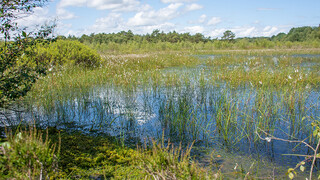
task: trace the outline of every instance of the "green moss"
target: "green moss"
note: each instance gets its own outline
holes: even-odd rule
[[[68,133],[64,131],[61,134],[61,150],[59,162],[60,178],[68,178],[72,179],[76,178],[85,179],[96,177],[104,178],[125,179],[141,179],[144,175],[143,171],[136,168],[138,153],[136,150],[125,147],[119,146],[114,139],[107,137],[97,136],[99,137],[85,135],[78,132]],[[57,140],[57,134],[54,134],[50,137],[54,140]]]

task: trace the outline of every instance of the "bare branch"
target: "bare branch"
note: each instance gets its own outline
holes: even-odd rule
[[[255,132],[261,140],[263,140],[267,141],[272,140],[272,139],[286,142],[295,143],[301,143],[308,147],[314,151],[315,151],[315,149],[307,143],[303,141],[297,140],[288,140],[280,138],[275,137],[272,135],[266,132],[259,128],[256,128],[263,132],[266,136],[269,136],[265,138],[262,138],[258,132],[257,131]]]

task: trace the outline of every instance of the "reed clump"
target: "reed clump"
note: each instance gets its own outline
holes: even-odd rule
[[[163,141],[159,143],[152,139],[152,149],[143,152],[141,158],[141,163],[138,167],[143,170],[146,174],[145,178],[158,179],[164,180],[167,179],[216,179],[220,178],[219,173],[214,174],[214,173],[205,169],[197,164],[191,160],[190,152],[193,144],[188,148],[184,151],[182,148],[181,143],[178,147],[174,147],[174,145],[169,142],[166,146]]]
[[[51,141],[48,137],[48,131],[46,134],[45,139],[43,139],[43,135],[41,131],[40,131],[35,128],[30,128],[27,130],[19,130],[15,133],[9,132],[5,133],[7,137],[4,142],[0,144],[0,173],[2,178],[6,178],[11,179],[11,178],[26,179],[46,179],[52,177],[56,177],[59,172],[58,165],[60,150],[60,142],[55,143],[51,143]]]

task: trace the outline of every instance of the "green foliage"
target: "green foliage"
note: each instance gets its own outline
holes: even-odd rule
[[[302,27],[293,28],[287,33],[289,34],[281,33],[277,34],[279,35],[273,36],[271,37],[272,41],[281,41],[300,42],[311,41],[315,40],[319,41],[320,39],[320,27],[315,27],[306,26]]]
[[[320,121],[316,121],[312,123],[311,124],[314,129],[313,133],[313,137],[319,139],[320,137]]]
[[[53,177],[57,174],[58,166],[59,151],[56,150],[56,145],[51,143],[48,137],[48,132],[44,141],[43,136],[41,132],[31,128],[30,130],[24,130],[19,132],[15,134],[10,133],[6,133],[7,137],[7,141],[1,144],[0,149],[0,173],[2,178],[6,178],[29,179],[45,179],[49,177]]]
[[[221,38],[222,40],[226,40],[230,42],[232,42],[234,40],[235,36],[235,35],[232,31],[228,30],[224,32],[222,37]]]
[[[73,41],[66,41],[60,40],[53,42],[49,40],[29,38],[25,33],[22,34],[27,37],[21,38],[17,38],[17,40],[0,47],[0,91],[0,107],[5,107],[12,101],[18,98],[25,96],[32,86],[35,81],[40,77],[46,74],[48,70],[50,71],[55,66],[78,65],[84,67],[95,67],[99,65],[100,61],[100,56],[92,50],[79,42]]]
[[[195,162],[191,161],[190,153],[192,145],[186,151],[182,151],[181,143],[179,147],[174,147],[174,145],[169,142],[168,145],[164,145],[164,142],[158,143],[152,139],[152,149],[149,151],[144,151],[141,155],[140,159],[142,162],[139,166],[140,170],[141,169],[147,174],[146,179],[163,179],[161,180],[169,179],[217,179],[219,174],[213,174],[205,169],[198,166]]]
[[[1,55],[0,56],[0,107],[4,107],[9,102],[23,96],[30,90],[32,85],[40,75],[45,73],[45,65],[35,61],[34,56],[33,46],[41,41],[42,43],[46,42],[44,40],[40,40],[29,38],[22,38],[18,37],[16,41],[8,43],[1,47],[0,48]]]
[[[189,33],[178,33],[175,31],[167,33],[161,32],[160,31],[160,30],[155,29],[151,34],[141,35],[136,35],[131,32],[133,31],[123,31],[116,33],[107,34],[103,33],[99,34],[91,34],[90,36],[86,35],[82,35],[79,39],[80,42],[91,44],[100,44],[104,43],[108,44],[111,43],[124,44],[132,42],[142,43],[144,41],[151,43],[167,42],[174,43],[178,43],[183,41],[186,42],[198,43],[201,42],[206,42],[210,40],[210,38],[207,38],[203,35],[199,33],[192,35]],[[70,37],[71,40],[74,37]]]
[[[86,67],[95,67],[99,65],[100,61],[101,60],[99,55],[93,50],[81,43],[77,41],[63,40],[57,40],[57,41],[47,45],[43,45],[39,44],[35,50],[36,56],[36,61],[53,66],[58,66],[58,65],[62,66],[67,65],[78,65]]]
[[[298,41],[302,42],[303,41],[315,39],[317,38],[314,33],[319,30],[318,28],[314,28],[306,26],[307,27],[304,27],[292,28],[289,32],[286,37],[286,39],[292,42]]]
[[[1,20],[0,32],[4,37],[4,44],[1,43],[0,50],[0,107],[2,108],[7,106],[9,102],[25,95],[30,90],[31,86],[44,71],[43,67],[38,62],[34,61],[34,52],[32,47],[41,40],[43,40],[51,33],[54,26],[42,26],[41,29],[33,34],[34,38],[30,38],[28,34],[24,31],[20,31],[15,20],[33,11],[34,8],[38,7],[42,7],[47,0],[5,0],[0,2],[0,22]],[[20,34],[14,37],[14,42],[7,42],[11,39],[11,32],[15,33],[20,32]]]

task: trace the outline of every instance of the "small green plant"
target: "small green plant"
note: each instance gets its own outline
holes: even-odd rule
[[[0,144],[0,173],[2,178],[33,179],[46,179],[50,177],[54,177],[57,173],[58,166],[59,150],[55,144],[51,144],[48,138],[48,131],[44,141],[43,138],[43,134],[35,128],[31,128],[28,130],[22,130],[14,134],[11,132],[6,132],[7,141]]]

